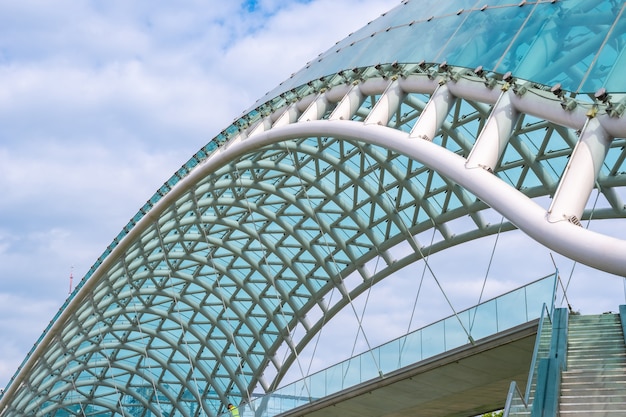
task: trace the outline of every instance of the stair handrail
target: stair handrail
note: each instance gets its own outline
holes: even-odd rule
[[[525,411],[527,411],[529,407],[526,400],[520,391],[516,381],[511,381],[511,383],[507,395],[505,406],[503,410],[503,417],[508,417],[514,402],[515,398],[519,399]]]
[[[529,402],[532,383],[534,379],[537,360],[538,359],[541,337],[546,317],[551,324],[552,319],[551,314],[553,310],[553,306],[549,311],[545,302],[542,307],[542,312],[540,316],[538,325],[537,334],[533,351],[529,373],[529,374],[526,386],[525,394],[523,398],[526,405]]]
[[[503,411],[503,417],[508,417],[515,399],[519,399],[523,407],[524,411],[529,411],[530,392],[535,374],[536,363],[538,358],[542,332],[546,318],[550,322],[552,321],[551,314],[552,308],[548,309],[548,306],[544,302],[538,324],[538,328],[532,356],[529,374],[526,386],[525,394],[522,394],[516,381],[511,381]]]

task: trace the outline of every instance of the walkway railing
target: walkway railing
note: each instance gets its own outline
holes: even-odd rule
[[[530,414],[530,398],[536,384],[537,374],[537,367],[540,360],[548,356],[551,340],[552,318],[554,310],[552,306],[548,311],[549,306],[544,305],[541,316],[539,320],[539,325],[528,378],[525,393],[521,393],[516,381],[512,381],[509,388],[503,413],[503,417],[522,415],[526,415]]]
[[[269,394],[258,397],[249,404],[240,405],[239,410],[242,416],[271,417],[310,403],[368,381],[383,378],[385,375],[434,356],[467,344],[472,340],[478,340],[539,318],[542,314],[544,306],[554,306],[557,274],[555,273],[512,291],[424,327],[363,353],[299,380],[284,386]],[[469,330],[471,339],[467,335],[465,329]]]

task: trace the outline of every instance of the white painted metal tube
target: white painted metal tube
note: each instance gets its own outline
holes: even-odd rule
[[[612,139],[603,128],[598,118],[590,118],[581,133],[580,139],[574,149],[562,176],[549,211],[548,219],[552,222],[571,219],[580,220],[586,203],[594,187],[597,178],[609,148]]]
[[[491,171],[495,168],[508,142],[514,127],[519,117],[519,113],[511,101],[512,90],[503,91],[492,111],[485,125],[479,135],[467,159],[467,168],[474,168],[481,167]]]
[[[350,120],[353,114],[355,114],[361,105],[364,100],[364,96],[361,92],[359,85],[354,85],[341,100],[329,117],[330,120]]]
[[[387,125],[400,105],[404,94],[398,82],[394,80],[390,82],[388,86],[364,122],[366,124],[372,124]]]
[[[298,121],[304,121],[317,120],[321,119],[328,109],[330,104],[324,93],[320,93],[316,99],[309,106],[302,114],[298,119]]]
[[[455,98],[450,92],[446,84],[440,85],[431,97],[414,126],[409,135],[412,138],[422,138],[432,141],[435,136],[440,129],[455,102]]]
[[[276,127],[286,125],[292,123],[296,121],[300,112],[298,110],[298,106],[295,104],[291,104],[274,123],[272,127]]]

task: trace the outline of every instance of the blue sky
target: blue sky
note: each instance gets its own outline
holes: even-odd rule
[[[76,284],[119,231],[151,195],[180,165],[262,96],[318,54],[397,4],[400,0],[220,1],[124,1],[0,1],[0,188],[3,193],[0,203],[0,387],[4,386],[68,295],[70,273]],[[380,328],[406,329],[407,313],[412,307],[413,297],[401,298],[396,294],[419,277],[422,266],[412,269],[370,300],[372,311],[384,312],[368,321],[370,343],[386,336]],[[435,269],[456,266],[448,285],[452,299],[471,293],[476,302],[495,242],[494,238],[475,244],[482,247],[482,255],[454,252]],[[515,275],[508,265],[532,258],[530,273],[532,280],[554,269],[547,250],[538,249],[523,236],[512,234],[498,242],[498,262],[488,274]],[[589,289],[610,283],[608,291],[623,298],[622,282],[613,277],[600,282],[581,279],[579,292],[592,308],[581,302],[583,311],[617,309],[617,302]],[[520,281],[504,279],[488,286],[487,295],[510,289]],[[568,276],[573,264],[557,259]],[[576,275],[585,277],[585,268],[576,266]],[[345,344],[352,345],[357,336],[350,336]],[[467,265],[477,265],[477,271],[469,271]],[[519,252],[518,247],[535,247]]]

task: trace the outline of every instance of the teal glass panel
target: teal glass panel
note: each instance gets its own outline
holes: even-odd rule
[[[533,317],[540,314],[544,305],[552,306],[555,300],[556,282],[556,277],[548,277],[541,280],[539,280],[524,287],[525,291],[525,298],[529,317]]]
[[[497,306],[498,330],[510,328],[522,323],[528,322],[526,307],[526,297],[525,292],[520,291],[516,291],[504,295],[496,300]],[[534,314],[539,314],[541,310],[539,310]]]
[[[439,55],[435,58],[434,62],[446,62],[451,65],[474,68],[481,64],[485,69],[495,69],[506,51],[510,42],[523,24],[532,10],[532,6],[518,7],[488,8],[484,11],[475,11],[466,15],[462,22],[454,23],[451,18],[441,19],[449,26],[454,27],[455,32],[448,40],[445,47]]]
[[[443,45],[440,40],[452,36],[455,30],[455,26],[450,24],[451,21],[461,22],[461,17],[455,16],[416,23],[410,26],[404,26],[394,30],[392,34],[400,40],[393,48],[395,57],[387,58],[389,60],[380,62],[407,62],[418,63],[422,61],[427,62],[434,62],[439,55]],[[388,37],[388,42],[392,41]]]
[[[579,54],[574,62],[568,63],[567,67],[555,64],[565,57],[572,57],[572,50],[568,49],[567,40],[572,37],[577,37],[573,23],[563,23],[569,18],[561,13],[562,3],[544,3],[536,6],[530,20],[515,37],[515,41],[504,58],[502,67],[495,68],[497,72],[512,71],[515,76],[525,80],[529,80],[548,85],[561,83],[563,88],[570,91],[578,89],[577,81],[580,81],[579,76],[572,78],[571,65],[589,65],[582,60],[583,56]],[[585,73],[584,68],[579,74]],[[563,33],[565,28],[568,33]]]
[[[340,363],[324,371],[325,376],[326,380],[326,389],[324,395],[327,395],[331,393],[342,389],[343,385],[343,368],[346,364]]]
[[[361,382],[362,372],[362,359],[361,355],[359,355],[350,359],[343,363],[342,373],[340,381],[335,381],[337,385],[334,387],[342,387],[339,389],[344,389],[347,387],[353,386]]]
[[[626,63],[626,51],[624,47],[626,40],[626,4],[622,3],[620,9],[616,8],[620,3],[598,2],[592,11],[584,15],[589,18],[587,26],[590,33],[596,24],[606,29],[610,21],[612,26],[607,37],[604,41],[602,49],[600,50],[585,82],[579,89],[585,92],[594,92],[603,87],[608,91],[615,92],[626,92],[626,78],[623,73]],[[613,16],[617,17],[611,21]]]
[[[360,372],[360,358],[357,356],[332,367],[327,374],[327,392],[328,394],[340,391],[351,383],[359,380]]]
[[[444,321],[440,321],[422,329],[422,343],[423,354],[425,358],[431,357],[445,351],[445,340],[444,336],[445,332]]]
[[[301,387],[296,394],[298,397],[303,396],[314,398],[320,398],[326,396],[327,386],[327,378],[328,372],[324,371],[312,375],[305,379],[306,384]]]
[[[459,315],[457,316],[450,317],[444,320],[444,329],[445,333],[444,346],[445,351],[453,349],[469,343],[469,339],[467,333],[469,331],[467,325],[467,312],[457,314]]]
[[[400,355],[399,362],[400,368],[417,362],[423,359],[422,350],[422,343],[421,339],[422,335],[421,331],[417,331],[409,334],[402,338],[400,344]]]
[[[397,339],[385,344],[381,346],[377,349],[378,351],[377,358],[378,362],[378,366],[383,374],[386,374],[393,371],[397,370],[399,367],[399,363],[401,343],[401,339]]]
[[[468,326],[470,333],[475,340],[480,339],[497,332],[497,307],[495,302],[487,302],[473,308],[469,311],[469,326]]]
[[[437,17],[449,15],[455,15],[462,10],[467,11],[476,7],[480,7],[484,4],[492,4],[492,1],[474,0],[457,0],[452,2],[440,1],[441,2],[434,1],[427,4],[419,0],[413,0],[409,2],[410,7],[408,12],[411,17],[418,16],[422,19],[427,19],[432,16]]]

